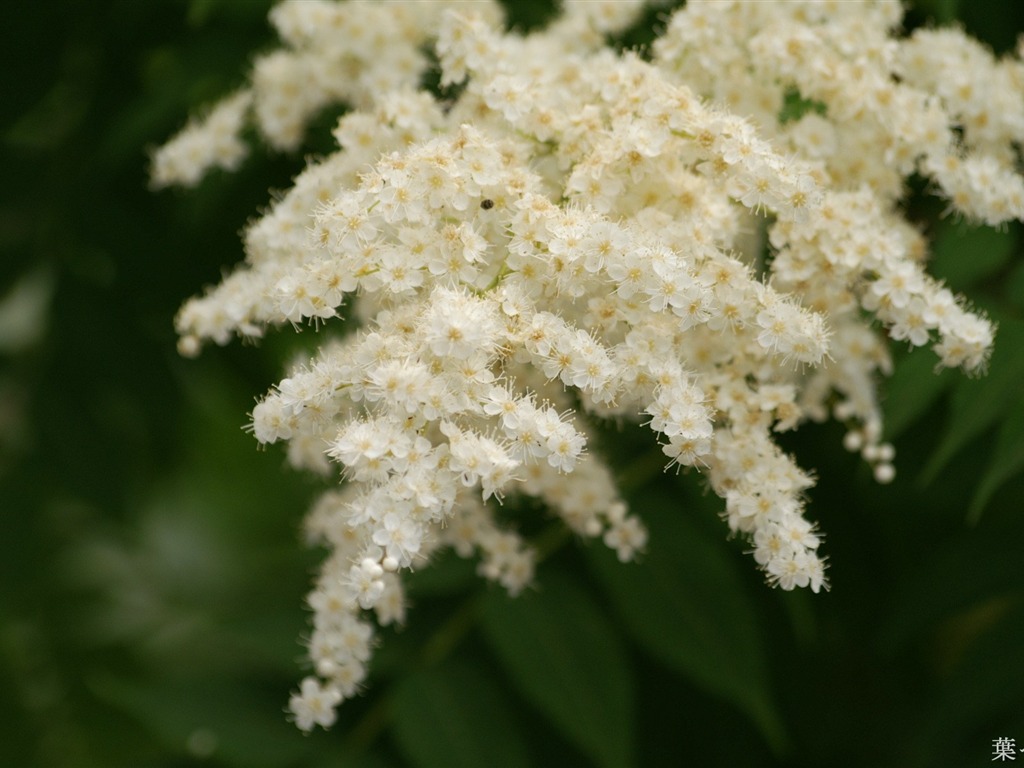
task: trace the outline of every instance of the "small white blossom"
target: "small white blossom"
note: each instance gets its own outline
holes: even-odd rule
[[[336,719],[336,707],[342,699],[342,693],[333,685],[322,686],[316,678],[308,677],[302,681],[300,692],[292,696],[289,702],[289,708],[294,716],[296,725],[304,731],[311,731],[315,724],[325,728],[330,727]]]

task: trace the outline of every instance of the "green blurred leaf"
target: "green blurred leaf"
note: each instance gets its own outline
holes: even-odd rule
[[[101,53],[95,44],[68,44],[61,55],[60,76],[46,94],[42,95],[32,108],[22,115],[0,135],[5,145],[34,152],[53,151],[66,142],[79,129],[86,118],[96,87]]]
[[[1019,354],[1024,345],[1024,320],[1003,320],[999,326],[994,351],[988,373],[976,379],[962,379],[956,383],[951,403],[950,416],[943,439],[933,453],[921,475],[921,481],[926,484],[931,482],[958,452],[996,422],[1016,398],[1021,396],[1021,382],[1024,378],[1024,355]]]
[[[511,599],[496,590],[488,594],[482,609],[482,630],[512,680],[526,698],[549,717],[552,724],[599,765],[619,768],[633,764],[633,683],[620,638],[591,594],[574,578],[555,572],[545,572],[539,579],[539,591]]]
[[[1016,239],[1016,229],[1000,231],[984,226],[972,227],[962,222],[957,223],[947,220],[941,224],[934,239],[933,256],[929,270],[935,277],[945,280],[954,291],[965,291],[984,279],[993,275],[1006,265],[1013,253]]]
[[[361,752],[357,751],[349,754],[339,755],[338,751],[333,744],[331,749],[322,750],[322,754],[318,754],[309,764],[303,764],[302,768],[338,768],[342,766],[346,768],[400,768],[399,764],[374,753]]]
[[[948,369],[937,372],[938,359],[930,349],[919,347],[895,362],[893,376],[884,385],[885,430],[888,439],[893,440],[922,416],[956,380],[957,373]]]
[[[968,512],[968,521],[973,524],[979,520],[982,512],[994,493],[1009,479],[1024,468],[1024,398],[1020,398],[1014,405],[1003,421],[986,471],[977,487]]]
[[[1024,595],[1018,593],[1015,597],[1000,602],[999,615],[986,622],[957,660],[950,672],[942,678],[938,697],[924,721],[917,756],[921,766],[974,764],[973,756],[991,757],[992,740],[1000,736],[1013,736],[1015,732],[1003,733],[1024,710],[1024,656],[1020,640],[1024,637]]]
[[[1024,571],[1021,567],[1019,540],[1000,531],[987,531],[980,529],[967,529],[938,549],[921,548],[904,558],[903,567],[893,591],[891,616],[880,627],[879,640],[888,653],[897,653],[933,630],[934,626],[944,620],[968,610],[993,597],[1024,588]]]
[[[705,690],[734,704],[755,722],[767,741],[777,752],[783,750],[787,738],[769,688],[762,642],[752,606],[736,570],[734,559],[728,554],[721,539],[713,539],[690,518],[694,510],[681,509],[679,502],[652,489],[631,500],[631,507],[642,511],[650,532],[649,550],[639,564],[622,565],[607,549],[595,547],[590,556],[594,569],[604,582],[615,609],[634,638],[650,654]]]
[[[309,753],[310,740],[287,721],[281,706],[275,707],[269,697],[254,694],[238,681],[190,679],[186,680],[140,681],[104,676],[91,679],[88,685],[99,698],[113,705],[141,723],[162,742],[172,754],[192,754],[198,757],[217,756],[232,765],[275,768],[300,760]]]
[[[515,727],[512,706],[489,670],[479,664],[449,659],[443,666],[428,669],[402,679],[395,692],[393,729],[399,746],[413,765],[423,768],[478,768],[482,766],[530,766],[530,761],[523,739]]]
[[[1011,270],[1004,287],[1006,297],[1017,309],[1024,310],[1024,259]]]
[[[1024,356],[1019,352],[1024,346],[1024,322],[1013,319],[1000,323],[995,339],[995,348],[987,374],[976,379],[961,379],[954,384],[949,419],[944,436],[921,474],[922,483],[929,483],[964,446],[991,426],[1006,410],[1012,400],[1020,396],[1021,382],[1024,377]]]

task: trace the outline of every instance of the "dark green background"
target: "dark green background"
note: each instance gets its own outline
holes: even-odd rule
[[[47,300],[35,333],[0,349],[0,765],[42,767],[584,765],[970,766],[990,764],[992,739],[1012,736],[1024,749],[1024,479],[1024,349],[1024,271],[1019,224],[995,233],[935,218],[941,206],[920,198],[911,209],[937,241],[934,270],[1001,321],[990,377],[971,382],[950,371],[933,380],[928,353],[912,355],[888,389],[899,475],[892,487],[875,487],[866,468],[840,448],[838,427],[809,427],[786,444],[820,478],[809,513],[825,530],[833,590],[818,596],[769,590],[716,516],[721,504],[692,476],[658,475],[649,435],[609,430],[605,442],[654,535],[645,564],[619,567],[599,548],[552,537],[536,591],[511,604],[472,576],[472,567],[446,560],[416,576],[407,628],[385,632],[368,693],[344,705],[334,730],[305,737],[285,720],[284,705],[304,670],[299,637],[308,630],[301,600],[321,553],[305,550],[298,532],[303,512],[322,484],[285,470],[280,450],[259,451],[241,428],[255,398],[277,380],[290,349],[314,342],[312,331],[277,333],[257,348],[236,344],[188,362],[177,357],[171,320],[179,304],[241,258],[238,230],[303,166],[302,156],[270,155],[260,148],[238,174],[215,174],[196,190],[152,193],[146,187],[147,151],[179,129],[189,111],[240,84],[252,53],[274,46],[261,1],[196,0],[189,2],[85,1],[8,4],[2,25],[0,297],[28,275]],[[916,2],[909,22],[961,18],[972,32],[1005,50],[1024,27],[1020,3]],[[536,24],[546,4],[514,3],[516,24]],[[542,511],[524,506],[527,530],[550,536]]]

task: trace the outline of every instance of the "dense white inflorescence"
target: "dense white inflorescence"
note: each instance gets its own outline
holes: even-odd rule
[[[286,46],[255,61],[250,84],[156,151],[153,183],[194,185],[210,167],[234,168],[246,153],[238,134],[250,119],[272,147],[299,147],[308,120],[329,103],[349,105],[334,131],[339,150],[313,162],[245,235],[245,262],[207,293],[186,303],[176,319],[184,354],[287,323],[331,328],[347,303],[359,326],[292,370],[252,411],[252,429],[259,443],[287,442],[291,464],[348,481],[320,498],[306,520],[309,537],[331,549],[309,600],[315,621],[308,647],[315,671],[290,704],[300,728],[331,725],[338,702],[354,694],[367,673],[374,628],[405,618],[400,572],[423,564],[442,546],[479,559],[479,573],[516,593],[531,581],[535,555],[526,541],[495,519],[494,504],[509,493],[539,498],[580,536],[600,538],[626,562],[646,545],[646,529],[622,502],[603,456],[587,449],[589,419],[634,420],[653,429],[670,466],[695,467],[723,500],[728,528],[746,539],[769,582],[785,589],[826,586],[819,534],[803,513],[812,478],[778,447],[772,433],[832,416],[848,425],[847,447],[860,451],[881,483],[893,479],[892,447],[884,443],[875,381],[891,369],[884,334],[915,346],[931,345],[943,366],[984,369],[995,328],[924,271],[927,243],[898,208],[909,175],[920,174],[963,216],[992,225],[1023,218],[1024,67],[1019,58],[999,59],[958,30],[922,30],[899,37],[899,2],[691,2],[671,16],[649,59],[609,49],[605,38],[636,21],[641,2],[568,2],[548,28],[525,36],[503,32],[496,3],[287,0],[270,15]],[[422,86],[429,44],[440,62],[443,101]]]

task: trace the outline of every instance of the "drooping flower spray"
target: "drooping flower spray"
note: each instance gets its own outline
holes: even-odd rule
[[[827,586],[817,527],[806,516],[804,496],[813,478],[778,447],[774,433],[833,417],[848,425],[847,446],[860,451],[882,483],[894,477],[893,448],[883,442],[877,383],[891,368],[885,336],[935,350],[937,365],[982,371],[996,329],[924,271],[929,244],[900,210],[908,176],[919,174],[962,216],[993,225],[1024,218],[1020,149],[1024,142],[1024,69],[1019,56],[999,59],[958,30],[923,30],[901,37],[899,2],[691,2],[671,16],[649,59],[609,48],[607,38],[635,23],[641,2],[563,2],[562,14],[544,29],[525,36],[504,32],[497,3],[287,0],[270,14],[284,46],[254,62],[250,84],[186,128],[153,156],[153,184],[195,184],[210,167],[235,168],[247,151],[238,134],[251,121],[272,148],[299,147],[307,122],[328,103],[349,105],[333,132],[339,149],[313,161],[244,236],[245,261],[218,285],[184,305],[176,319],[183,354],[292,323],[355,329],[327,341],[258,402],[250,425],[259,443],[285,442],[292,465],[346,481],[321,496],[307,517],[308,534],[331,550],[309,599],[314,625],[308,648],[315,671],[290,704],[300,728],[331,725],[337,703],[354,694],[367,673],[375,625],[404,620],[403,574],[446,546],[479,562],[479,573],[516,593],[532,581],[535,554],[527,542],[493,514],[502,496],[537,497],[577,535],[601,539],[626,562],[644,548],[643,520],[629,511],[601,454],[588,446],[588,424],[607,417],[648,426],[671,467],[690,467],[721,497],[728,529],[744,537],[769,583],[785,588]],[[443,96],[420,86],[435,50]]]

